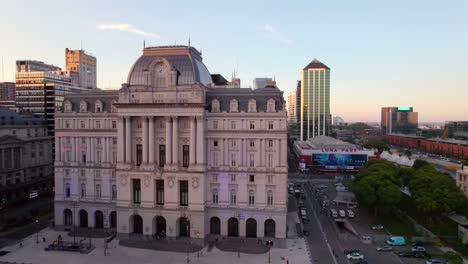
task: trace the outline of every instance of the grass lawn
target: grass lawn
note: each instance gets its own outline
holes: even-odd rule
[[[385,230],[392,234],[392,235],[407,236],[419,236],[420,234],[410,225],[403,222],[395,216],[391,214],[387,214],[383,215],[378,216],[378,223],[382,224],[384,226]]]

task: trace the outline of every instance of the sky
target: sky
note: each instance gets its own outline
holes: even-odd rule
[[[211,73],[220,73],[229,79],[235,69],[244,87],[250,87],[254,77],[274,77],[286,97],[288,91],[294,90],[302,68],[316,58],[331,68],[331,112],[344,118],[348,122],[362,121],[367,122],[380,121],[380,108],[386,106],[412,106],[419,113],[419,122],[441,122],[449,120],[468,120],[468,0],[451,0],[337,1],[275,1],[245,0],[229,1],[183,1],[154,0],[150,1],[88,0],[72,1],[0,0],[0,55],[3,59],[1,81],[14,81],[15,61],[19,59],[33,59],[64,67],[64,48],[83,49],[97,57],[98,65],[98,87],[118,89],[125,81],[131,66],[142,53],[143,41],[149,46],[180,44],[186,46],[191,39],[191,45],[202,51],[204,62]]]

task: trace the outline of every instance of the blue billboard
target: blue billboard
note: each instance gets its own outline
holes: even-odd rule
[[[367,161],[367,155],[359,154],[312,154],[312,166],[337,167],[361,167],[365,165]]]

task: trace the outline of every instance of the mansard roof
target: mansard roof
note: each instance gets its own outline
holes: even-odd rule
[[[74,94],[69,94],[65,95],[64,103],[68,101],[72,103],[72,111],[79,112],[79,106],[82,101],[88,103],[88,107],[87,112],[95,112],[95,108],[94,106],[96,102],[100,101],[103,105],[102,112],[111,112],[111,106],[113,101],[118,102],[118,90],[108,90],[92,89],[94,90],[89,90]]]

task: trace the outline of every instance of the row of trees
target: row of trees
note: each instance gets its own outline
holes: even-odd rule
[[[350,186],[356,197],[360,203],[373,209],[376,216],[381,211],[387,211],[399,206],[404,194],[399,190],[403,186],[407,186],[412,194],[410,198],[415,206],[418,212],[434,220],[440,219],[443,215],[453,211],[457,211],[461,210],[468,205],[467,200],[462,192],[450,178],[445,174],[438,171],[431,165],[425,161],[420,160],[416,160],[412,168],[398,168],[393,163],[383,160],[372,160],[357,174],[356,179]]]

